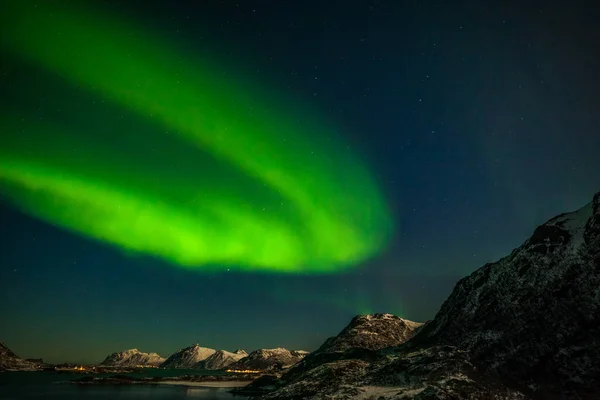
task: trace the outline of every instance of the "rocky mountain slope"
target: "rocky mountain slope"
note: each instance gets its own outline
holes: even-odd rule
[[[135,349],[131,349],[120,352],[116,352],[106,357],[106,358],[100,365],[111,366],[129,367],[144,366],[158,366],[165,362],[165,359],[156,353],[145,353]]]
[[[219,350],[214,353],[206,359],[201,361],[194,366],[195,369],[217,370],[226,368],[245,357],[249,355],[243,350],[239,349],[235,352],[230,352],[223,350]]]
[[[598,192],[592,202],[575,212],[560,215],[537,228],[529,240],[500,261],[486,265],[460,281],[433,321],[419,335],[417,342],[451,345],[466,351],[481,373],[500,376],[528,393],[546,398],[562,392],[583,395],[594,393],[600,396],[600,249],[600,217]]]
[[[447,399],[600,399],[600,317],[600,192],[591,203],[577,211],[557,216],[536,229],[529,240],[500,261],[486,265],[460,281],[433,321],[424,326],[412,339],[396,347],[339,359],[324,358],[301,368],[293,368],[278,381],[263,380],[266,385],[254,384],[247,389],[265,393],[262,399],[315,399],[319,398],[342,399],[353,398],[442,400]],[[332,346],[331,338],[324,346]]]
[[[177,369],[193,369],[200,362],[206,359],[215,353],[216,350],[199,346],[197,343],[195,345],[185,348],[179,350],[173,354],[159,366],[164,368]]]
[[[371,350],[379,350],[385,348],[399,345],[413,337],[418,328],[424,324],[403,319],[391,314],[373,314],[371,315],[362,315],[356,316],[344,330],[336,336],[329,339],[320,347],[319,352],[343,352],[353,348],[361,348]]]
[[[300,350],[292,351],[282,348],[276,348],[274,349],[259,349],[252,352],[246,357],[229,366],[230,369],[245,370],[279,370],[288,368],[297,363],[310,353]]]
[[[33,361],[25,360],[19,357],[14,353],[2,342],[0,342],[0,371],[8,370],[12,371],[23,370],[36,370],[41,368],[41,364]]]
[[[342,330],[337,336],[328,338],[322,346],[314,352],[310,354],[290,370],[287,376],[288,378],[295,375],[300,374],[318,365],[344,359],[360,359],[366,361],[371,361],[377,358],[377,351],[399,345],[412,338],[423,324],[411,321],[389,314],[372,314],[370,315],[360,315],[353,318],[349,325]]]

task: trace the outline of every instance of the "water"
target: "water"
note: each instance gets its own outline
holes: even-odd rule
[[[224,388],[210,388],[156,385],[92,386],[85,386],[66,384],[57,384],[56,382],[71,380],[83,376],[78,374],[47,372],[2,372],[0,376],[0,400],[77,400],[82,399],[103,400],[122,399],[120,400],[139,399],[162,400],[197,399],[206,400],[245,400],[245,397],[234,397]],[[176,373],[160,376],[171,376],[182,375],[181,370]],[[142,375],[147,376],[154,372]],[[135,376],[142,376],[140,373]]]

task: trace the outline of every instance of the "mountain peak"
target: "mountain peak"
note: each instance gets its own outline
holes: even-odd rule
[[[217,351],[214,349],[203,347],[197,343],[192,346],[180,349],[169,357],[161,366],[165,368],[195,368],[198,363],[213,355]]]
[[[246,352],[239,349],[234,353],[224,350],[219,350],[214,353],[205,359],[201,361],[194,366],[195,369],[199,369],[214,370],[223,369],[238,361],[247,356]]]
[[[308,354],[295,366],[287,373],[287,378],[299,376],[317,366],[346,359],[359,358],[372,358],[377,351],[397,346],[409,341],[424,324],[404,319],[389,313],[385,314],[378,313],[374,314],[357,315],[350,322],[337,336],[328,338],[323,345],[313,353]]]
[[[392,314],[376,314],[357,315],[351,321],[337,336],[329,339],[317,352],[342,352],[352,348],[360,348],[370,350],[378,350],[399,345],[410,339],[423,324],[401,318]]]
[[[258,349],[254,351],[234,364],[229,367],[235,369],[268,370],[275,370],[288,368],[297,363],[306,356],[307,352],[301,350],[295,351],[291,351],[287,349],[279,347],[280,348],[262,349]]]
[[[116,352],[106,357],[104,361],[102,361],[101,365],[126,367],[147,366],[158,366],[166,360],[156,353],[144,353],[135,348],[120,352]]]

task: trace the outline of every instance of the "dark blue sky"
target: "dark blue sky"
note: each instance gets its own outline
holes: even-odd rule
[[[119,8],[102,1],[101,6],[174,39],[191,52],[209,52],[259,81],[280,88],[300,103],[309,103],[336,122],[350,143],[359,150],[383,188],[397,227],[389,246],[379,256],[346,273],[327,275],[275,275],[228,272],[199,273],[176,269],[150,258],[128,258],[108,246],[69,233],[0,204],[0,339],[20,355],[56,361],[96,362],[108,353],[133,347],[166,355],[192,343],[224,349],[271,347],[314,349],[327,337],[338,333],[356,312],[390,312],[418,321],[431,319],[458,279],[487,262],[499,259],[528,237],[536,225],[557,214],[583,206],[600,187],[600,102],[599,98],[600,32],[597,28],[598,12],[573,4],[483,5],[479,2],[319,1],[292,1],[138,1]],[[3,73],[4,85],[12,77]]]

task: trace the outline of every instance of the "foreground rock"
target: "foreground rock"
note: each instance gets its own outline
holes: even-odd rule
[[[288,368],[297,363],[310,353],[300,350],[292,350],[292,351],[282,348],[276,348],[274,349],[261,349],[251,352],[248,356],[243,358],[239,361],[228,366],[228,368],[235,370],[258,370],[262,371],[275,370],[280,370]]]
[[[196,364],[194,368],[198,369],[211,370],[217,370],[224,369],[228,367],[238,361],[249,355],[243,350],[239,349],[235,352],[230,352],[223,350],[219,350],[214,353],[210,356],[204,360]]]
[[[14,353],[2,342],[0,342],[0,371],[31,371],[38,370],[42,368],[42,363],[36,361],[30,360],[25,360],[19,357]]]
[[[392,349],[348,349],[334,352],[343,357],[310,357],[277,380],[259,380],[247,389],[264,394],[263,399],[340,399],[353,398],[442,400],[447,399],[600,399],[600,265],[600,194],[596,194],[592,203],[573,213],[563,214],[538,227],[530,239],[502,260],[485,266],[460,281],[433,321],[424,326],[412,339]],[[328,348],[335,348],[331,339],[323,345],[326,355]]]
[[[107,356],[105,360],[100,364],[104,366],[127,367],[156,367],[165,362],[165,359],[156,353],[145,353],[135,349],[131,349],[120,352],[112,353],[111,355]]]
[[[160,365],[162,368],[173,369],[194,369],[198,363],[208,358],[216,352],[214,349],[202,347],[197,344],[186,348],[184,348],[179,350],[170,356],[165,362]]]

